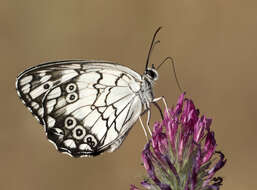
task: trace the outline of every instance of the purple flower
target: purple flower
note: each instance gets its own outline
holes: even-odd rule
[[[142,154],[142,160],[148,176],[141,184],[145,189],[154,190],[218,190],[222,183],[222,177],[214,177],[215,173],[225,165],[226,161],[224,155],[220,151],[216,151],[216,142],[214,132],[210,130],[212,120],[204,116],[200,116],[199,110],[195,108],[195,106],[192,100],[186,99],[183,93],[179,98],[176,107],[168,110],[165,114],[163,121],[154,123],[152,139],[146,144]],[[139,190],[136,186],[132,185],[130,190]]]

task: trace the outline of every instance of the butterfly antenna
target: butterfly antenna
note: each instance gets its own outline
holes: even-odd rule
[[[155,39],[157,35],[157,34],[160,30],[162,27],[159,27],[155,32],[152,40],[150,48],[148,54],[146,62],[145,71],[148,67],[151,53],[153,49],[156,44],[160,43],[159,39],[158,41],[155,41]]]
[[[171,64],[175,79],[178,87],[181,93],[185,92],[182,90],[182,89],[177,76],[175,68],[175,62],[173,58],[172,57],[168,57],[164,59],[156,69],[157,70],[166,62],[169,60],[171,61]]]

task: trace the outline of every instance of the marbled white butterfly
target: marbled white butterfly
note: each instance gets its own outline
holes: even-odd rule
[[[141,75],[127,67],[115,63],[103,61],[81,60],[76,60],[53,62],[39,65],[26,70],[17,77],[16,86],[17,92],[23,102],[26,106],[44,127],[47,137],[56,147],[59,151],[75,157],[90,156],[94,156],[106,151],[112,152],[119,147],[127,135],[133,125],[139,117],[142,125],[140,117],[142,113],[148,112],[148,124],[150,117],[150,104],[153,103],[158,107],[157,101],[164,98],[154,98],[152,89],[154,81],[158,79],[157,69],[148,66],[150,54],[155,44],[159,42],[154,40],[160,28],[158,28],[154,35],[149,52],[146,66],[144,74]]]

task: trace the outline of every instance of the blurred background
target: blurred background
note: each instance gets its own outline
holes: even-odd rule
[[[257,2],[249,0],[165,0],[161,1],[145,0],[107,0],[75,0],[71,1],[43,0],[34,0],[18,1],[0,0],[0,46],[1,64],[0,75],[2,88],[0,96],[1,106],[0,113],[2,121],[0,135],[1,154],[0,163],[0,190],[26,190],[35,189],[39,190],[98,189],[110,189],[114,190],[129,189],[129,184],[138,184],[145,172],[141,164],[141,151],[146,141],[138,121],[121,147],[112,154],[107,153],[95,158],[83,158],[77,159],[58,153],[52,144],[47,141],[43,129],[21,102],[18,97],[15,90],[15,81],[18,74],[27,68],[45,62],[70,59],[96,59],[118,62],[133,69],[139,73],[143,73],[147,54],[154,31],[160,26],[164,27],[158,35],[162,43],[155,48],[151,58],[151,63],[158,64],[167,56],[172,56],[176,61],[176,69],[183,88],[187,91],[187,96],[193,99],[201,112],[214,119],[212,128],[215,132],[218,145],[217,149],[224,152],[228,160],[227,164],[218,174],[224,178],[223,190],[246,189],[254,189],[257,185],[256,175],[257,166],[256,137],[257,133],[256,100],[257,90],[256,85],[257,63]],[[155,86],[155,96],[165,95],[169,105],[174,105],[180,93],[176,85],[171,68],[168,64],[159,69],[160,78]],[[160,119],[159,114],[154,110],[152,121]]]

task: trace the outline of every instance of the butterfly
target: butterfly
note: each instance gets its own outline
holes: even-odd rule
[[[153,84],[158,78],[158,73],[154,66],[149,67],[149,58],[154,45],[159,43],[154,40],[161,27],[155,32],[150,48],[144,73],[141,75],[129,68],[113,62],[88,60],[72,60],[46,63],[28,69],[23,72],[17,77],[16,84],[17,93],[22,101],[29,110],[44,127],[48,140],[53,143],[58,151],[62,152],[74,157],[96,156],[105,151],[112,152],[120,146],[137,120],[140,119],[141,124],[143,125],[140,117],[143,113],[148,112],[148,124],[150,119],[150,106],[152,102],[160,109],[156,102],[165,98],[155,98],[153,92]]]

